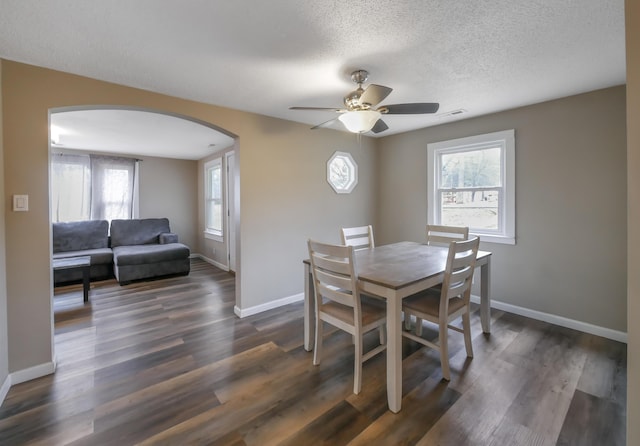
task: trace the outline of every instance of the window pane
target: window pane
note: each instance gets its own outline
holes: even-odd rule
[[[222,180],[221,176],[222,172],[220,163],[216,163],[210,167],[206,167],[206,181],[205,185],[206,189],[206,219],[205,223],[207,230],[222,233],[222,227],[223,214],[222,203]]]
[[[208,229],[218,231],[222,231],[222,206],[220,202],[210,201],[208,208],[208,223],[209,221]]]
[[[209,183],[210,191],[209,189],[210,194],[210,198],[217,199],[221,199],[221,180],[220,175],[221,171],[221,167],[219,165],[210,169],[210,185]]]
[[[104,218],[108,220],[119,219],[126,219],[130,218],[130,205],[131,201],[129,183],[129,170],[110,168],[104,170],[102,189],[103,195],[102,197],[104,210]]]
[[[480,149],[471,151],[450,153],[442,153],[441,158],[440,187],[444,188],[467,187],[497,187],[501,186],[501,162],[500,158],[501,150],[499,146],[494,148]]]
[[[97,219],[127,219],[132,218],[134,193],[135,159],[97,155],[53,154],[51,168],[51,185],[52,193],[51,206],[53,222]]]
[[[85,157],[84,164],[77,159],[81,158],[73,155],[67,163],[60,155],[56,155],[52,163],[52,167],[51,171],[52,177],[51,181],[52,197],[51,203],[52,219],[53,222],[59,222],[83,220],[89,220],[90,204],[89,198],[90,188],[90,171],[88,167],[88,156]]]
[[[453,226],[468,226],[474,229],[479,229],[498,230],[500,221],[499,208],[499,191],[465,191],[463,192],[441,192],[441,224]]]
[[[329,182],[337,192],[342,191],[350,191],[357,181],[355,164],[350,155],[335,155],[329,160]]]

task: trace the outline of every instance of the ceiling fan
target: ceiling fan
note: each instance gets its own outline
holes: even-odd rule
[[[383,132],[389,128],[381,118],[382,114],[424,114],[437,112],[439,103],[410,103],[385,105],[374,108],[391,93],[392,88],[374,84],[370,84],[364,89],[361,85],[367,81],[369,73],[365,70],[360,69],[351,73],[351,78],[359,87],[345,96],[344,101],[345,108],[303,107],[290,107],[291,110],[332,111],[341,114],[337,117],[313,127],[312,129],[327,127],[338,120],[352,133],[364,133],[370,131],[377,133]]]

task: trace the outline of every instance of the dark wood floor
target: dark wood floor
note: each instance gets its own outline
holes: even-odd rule
[[[55,346],[58,367],[55,374],[12,387],[0,410],[0,444],[93,445],[161,444],[280,445],[347,444],[360,445],[625,445],[626,345],[616,342],[494,310],[492,335],[482,335],[477,312],[472,316],[475,359],[467,360],[460,334],[451,334],[452,382],[442,381],[437,353],[404,340],[403,410],[397,415],[386,410],[384,353],[364,365],[362,394],[352,395],[352,348],[348,334],[329,330],[325,338],[324,360],[320,366],[312,366],[312,355],[302,348],[302,303],[294,304],[243,319],[234,316],[234,277],[195,259],[190,276],[119,286],[114,280],[92,284],[90,303],[83,306],[80,285],[56,289]],[[373,343],[377,334],[366,340]]]

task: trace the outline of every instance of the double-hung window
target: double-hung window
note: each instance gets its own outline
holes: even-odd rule
[[[206,162],[204,166],[205,190],[205,237],[222,241],[223,231],[223,210],[222,187],[222,158],[216,158],[216,159]]]
[[[511,244],[515,244],[515,142],[513,129],[488,134],[428,144],[428,223],[435,224],[457,226],[468,226],[471,234],[479,235],[482,241]]]

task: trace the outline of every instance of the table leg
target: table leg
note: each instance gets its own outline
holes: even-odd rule
[[[389,297],[387,300],[387,317],[386,321],[387,325],[387,386],[388,404],[389,408],[392,412],[397,413],[401,410],[402,390],[402,342],[401,299],[396,297]]]
[[[304,262],[304,349],[307,351],[311,351],[313,347],[314,327],[313,327],[315,319],[313,302],[314,294],[313,282],[310,269],[310,265]]]
[[[480,311],[482,328],[484,333],[490,333],[491,329],[490,302],[490,270],[491,258],[489,257],[486,263],[483,264],[480,269],[481,276],[480,293]]]
[[[87,266],[82,268],[83,274],[83,299],[85,303],[88,302],[88,297],[90,285],[90,268],[91,267]]]

